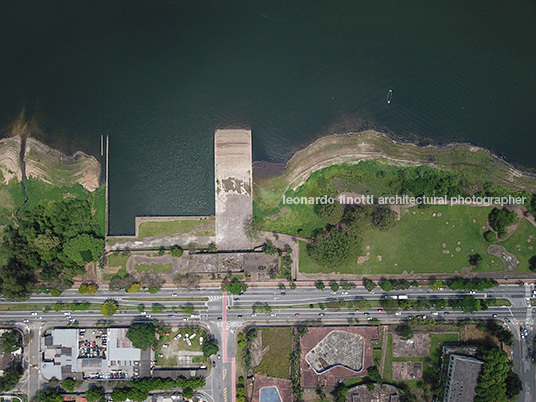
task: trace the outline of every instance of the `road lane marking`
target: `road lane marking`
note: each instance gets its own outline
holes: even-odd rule
[[[227,402],[227,388],[224,388],[223,391],[224,398],[224,402]]]
[[[223,369],[222,375],[222,379],[225,380],[227,373],[227,369]]]

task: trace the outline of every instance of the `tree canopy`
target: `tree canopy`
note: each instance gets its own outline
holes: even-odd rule
[[[107,300],[101,307],[101,312],[105,317],[109,316],[113,316],[117,310],[118,306],[116,301],[111,300]]]
[[[25,212],[10,225],[4,228],[2,248],[2,253],[6,258],[6,263],[0,266],[0,290],[8,300],[23,300],[29,297],[38,279],[61,292],[72,285],[71,278],[85,272],[84,267],[86,263],[97,260],[104,250],[104,234],[101,229],[101,225],[97,220],[91,201],[92,195],[88,194],[86,198],[69,198],[59,201],[43,203]],[[35,273],[39,271],[39,279]]]
[[[0,337],[0,345],[2,349],[3,353],[8,354],[12,353],[17,350],[22,346],[22,341],[20,333],[14,330],[10,330],[3,333]]]
[[[506,352],[501,349],[496,348],[483,349],[479,354],[478,358],[484,362],[481,371],[475,392],[476,392],[475,402],[494,401],[505,401],[509,399],[507,395],[507,386],[506,382],[508,378],[513,379],[516,375],[511,370],[511,363]],[[516,396],[521,390],[521,387],[511,387],[508,392],[511,396],[514,392]]]
[[[219,349],[214,339],[209,339],[203,344],[202,348],[204,357],[207,358],[214,354],[218,353]]]
[[[490,212],[488,216],[488,220],[490,225],[499,235],[499,236],[503,236],[506,232],[506,227],[507,227],[517,222],[517,216],[515,212],[504,209],[493,208]]]
[[[130,327],[127,333],[127,337],[132,343],[134,347],[144,350],[152,346],[156,339],[155,332],[155,324],[151,323],[133,323]]]

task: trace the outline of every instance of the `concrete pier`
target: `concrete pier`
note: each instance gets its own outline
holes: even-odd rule
[[[219,250],[230,250],[237,251],[253,249],[252,242],[247,238],[244,225],[252,216],[252,163],[251,130],[235,129],[237,130],[215,130],[215,150],[214,154],[215,164],[215,205],[216,227],[216,245]]]

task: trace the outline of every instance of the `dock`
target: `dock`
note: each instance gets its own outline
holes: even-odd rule
[[[215,150],[214,154],[215,172],[215,206],[216,228],[216,245],[219,250],[240,251],[251,250],[254,246],[246,234],[245,225],[251,218],[253,213],[252,202],[252,165],[251,130],[239,129],[215,130]]]

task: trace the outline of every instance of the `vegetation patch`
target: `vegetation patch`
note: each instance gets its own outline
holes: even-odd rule
[[[183,234],[190,233],[196,236],[215,236],[215,222],[211,219],[206,220],[178,220],[162,222],[142,222],[139,227],[139,238],[158,236],[160,236],[183,233]]]
[[[263,356],[260,364],[254,368],[254,373],[279,378],[290,379],[290,358],[292,350],[292,337],[290,328],[262,328],[262,340],[262,350],[268,350]]]

